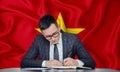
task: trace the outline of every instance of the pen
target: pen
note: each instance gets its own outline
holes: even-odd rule
[[[65,65],[68,60],[67,58],[72,58],[70,57],[72,57],[72,47],[68,52],[68,54],[66,59],[64,59],[63,64],[65,66],[67,65]]]
[[[70,51],[68,55],[68,57],[71,57],[72,53],[72,51]]]
[[[71,57],[72,55],[72,50],[74,49],[70,49],[69,54],[68,52],[68,57]]]

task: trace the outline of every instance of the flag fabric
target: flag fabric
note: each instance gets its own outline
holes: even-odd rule
[[[96,63],[96,68],[103,68],[120,69],[120,42],[120,0],[0,0],[0,68],[5,68],[20,67],[20,62],[26,52],[29,48],[33,41],[36,35],[36,34],[40,33],[34,28],[38,28],[38,22],[41,17],[46,14],[50,14],[54,16],[57,19],[59,13],[61,12],[66,28],[84,28],[84,30],[78,34],[78,35],[87,51],[88,51],[95,61]]]

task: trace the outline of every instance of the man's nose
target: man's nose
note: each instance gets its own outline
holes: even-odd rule
[[[56,39],[53,37],[51,37],[51,40],[54,41]]]

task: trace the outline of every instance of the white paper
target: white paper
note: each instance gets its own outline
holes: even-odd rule
[[[61,69],[92,69],[89,67],[84,67],[72,66],[53,66],[49,68]]]
[[[68,69],[73,68],[71,69],[76,69],[76,66],[51,66],[53,67],[49,67],[52,68],[63,69]]]

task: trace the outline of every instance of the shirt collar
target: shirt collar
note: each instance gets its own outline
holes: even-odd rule
[[[61,43],[62,39],[62,33],[60,31],[60,37],[58,43],[58,44]]]

